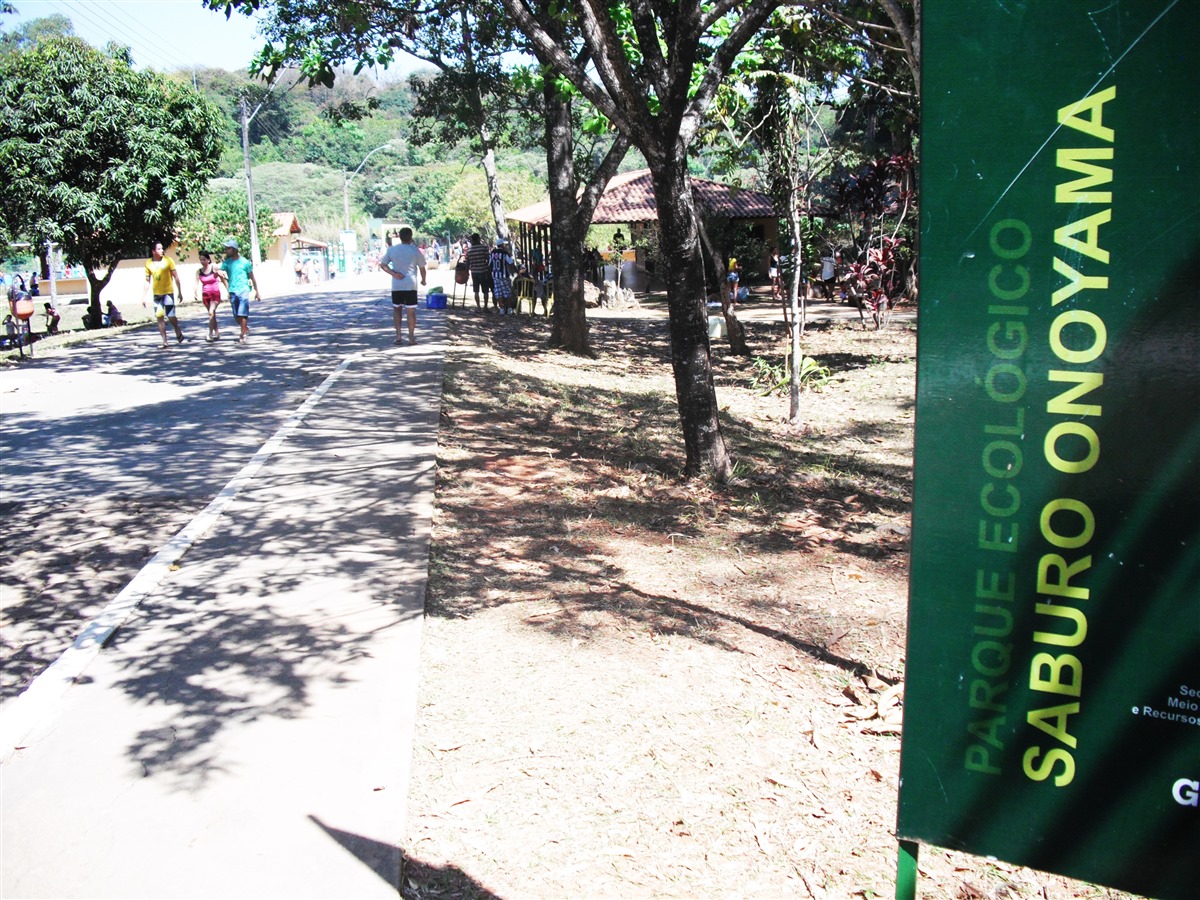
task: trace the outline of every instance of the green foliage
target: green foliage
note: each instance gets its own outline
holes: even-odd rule
[[[486,235],[492,232],[495,226],[485,179],[482,171],[474,170],[466,173],[446,192],[443,211],[425,224],[423,229],[426,233],[463,235],[477,232]],[[513,209],[544,199],[545,186],[526,172],[500,171],[498,175],[502,194]]]
[[[190,211],[215,169],[221,149],[220,113],[190,87],[157,75],[132,71],[127,61],[99,52],[77,38],[52,38],[0,61],[0,172],[0,218],[6,231],[39,244],[51,239],[61,244],[68,261],[108,271],[92,296],[93,312],[98,313],[98,293],[120,257],[143,253],[155,240],[169,242],[176,224]]]
[[[430,223],[443,221],[446,217],[445,197],[462,176],[461,166],[422,166],[396,168],[370,186],[370,198],[369,209],[374,217],[410,222],[419,233],[441,233],[430,229]]]
[[[479,72],[450,70],[414,77],[409,81],[417,99],[409,129],[412,141],[446,147],[462,143],[469,147],[473,154],[482,154],[489,145],[496,148],[527,145],[540,137],[540,126],[531,133],[530,122],[519,110],[519,81],[500,71]]]
[[[787,394],[790,384],[790,374],[786,363],[774,363],[762,357],[754,357],[752,361],[751,386],[765,396],[772,394]],[[808,356],[802,356],[797,376],[801,390],[810,390],[819,391],[832,379],[832,370]]]
[[[821,365],[813,357],[803,356],[796,376],[802,390],[807,389],[819,390],[832,379],[833,372],[829,367]]]
[[[177,73],[177,78],[195,82],[196,88],[223,112],[223,134],[226,140],[241,149],[241,118],[242,100],[246,101],[249,112],[253,114],[248,131],[251,145],[267,141],[278,144],[289,138],[317,114],[305,100],[289,89],[287,84],[274,87],[266,85],[242,72],[230,72],[215,67]]]
[[[222,242],[229,237],[236,239],[243,248],[252,246],[249,222],[249,212],[245,191],[239,187],[235,190],[208,191],[196,209],[189,213],[179,225],[177,233],[181,248],[185,252],[191,249],[206,250],[220,256]],[[270,209],[262,203],[255,203],[259,245],[266,251],[275,240],[273,236],[274,224]]]
[[[354,123],[332,123],[322,120],[316,120],[305,127],[301,134],[303,150],[303,162],[319,164],[338,169],[354,170],[362,159],[372,148],[367,146],[362,129]]]

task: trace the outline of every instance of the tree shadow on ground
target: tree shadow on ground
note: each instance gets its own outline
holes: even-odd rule
[[[329,394],[326,412],[292,434],[223,514],[218,526],[197,543],[137,614],[153,628],[123,628],[116,636],[113,656],[125,670],[116,686],[146,706],[171,710],[170,724],[143,729],[129,752],[148,774],[166,774],[188,781],[203,781],[222,769],[219,735],[232,727],[269,718],[285,720],[303,715],[316,689],[342,691],[361,679],[361,666],[389,652],[389,635],[401,624],[421,615],[428,530],[423,516],[432,495],[433,473],[428,467],[407,465],[414,443],[432,445],[438,390],[412,371],[391,371],[392,390],[380,395],[377,370],[363,367],[348,372]],[[426,408],[422,416],[404,408]]]
[[[201,310],[189,310],[183,326],[189,343],[160,350],[154,328],[111,334],[38,359],[36,367],[7,382],[0,438],[0,454],[4,457],[3,508],[7,528],[0,578],[4,587],[1,697],[12,698],[72,643],[80,627],[117,593],[167,539],[187,523],[244,465],[347,356],[391,345],[379,326],[390,325],[390,306],[380,297],[337,293],[326,304],[301,295],[256,306],[250,344],[244,349],[229,339],[228,321],[220,320],[225,339],[209,347],[199,340]],[[336,444],[330,469],[348,469],[345,460],[405,435],[390,418],[364,413],[342,427],[325,407],[308,417],[288,445],[293,450],[312,437]],[[409,392],[414,403],[437,406],[439,385],[415,390],[403,376],[392,385],[364,384],[359,406],[390,402],[391,392]],[[363,545],[367,526],[412,527],[383,517],[345,528],[345,539]],[[379,474],[364,470],[350,490],[371,490]],[[41,399],[51,387],[60,392],[51,399]],[[420,439],[434,440],[428,427]],[[342,545],[334,558],[349,553]],[[286,474],[275,483],[287,487]]]
[[[509,361],[531,351],[539,336],[511,321],[467,321],[448,362],[439,459],[439,526],[453,531],[453,541],[434,541],[429,614],[460,617],[531,596],[548,596],[554,611],[532,617],[527,624],[561,636],[587,635],[599,612],[662,634],[680,634],[732,650],[727,624],[788,644],[801,652],[853,673],[864,669],[861,663],[830,650],[825,641],[853,624],[815,616],[803,625],[780,627],[750,619],[759,612],[754,602],[701,602],[643,589],[632,574],[613,564],[605,543],[611,540],[637,542],[648,552],[671,552],[676,539],[719,559],[718,543],[740,554],[829,553],[873,562],[902,550],[899,540],[877,541],[864,517],[906,517],[909,472],[902,464],[865,463],[844,446],[872,438],[902,439],[904,426],[870,428],[854,422],[827,436],[828,446],[812,448],[807,439],[769,433],[727,413],[722,420],[747,469],[727,486],[679,481],[678,421],[672,395],[664,323],[606,320],[594,344],[622,346],[620,359],[570,360],[543,354],[536,366],[513,367]],[[615,365],[621,374],[641,373],[630,388],[609,375]],[[756,583],[771,587],[775,573],[755,572]],[[495,415],[497,395],[505,414]]]
[[[387,354],[350,366],[320,403],[263,461],[262,468],[111,641],[117,687],[152,711],[128,751],[143,771],[195,783],[222,771],[221,737],[239,724],[300,717],[320,692],[354,686],[363,664],[382,658],[396,627],[421,615],[434,472],[425,452],[435,445],[440,389],[437,352],[418,347],[400,359],[387,341]],[[312,331],[318,312],[291,319],[295,340],[273,347],[282,327],[248,352],[203,347],[162,379],[176,394],[124,409],[104,409],[52,419],[35,407],[4,417],[3,439],[15,466],[29,469],[30,492],[7,501],[21,516],[22,556],[5,560],[5,621],[22,627],[5,629],[5,694],[12,696],[71,644],[81,624],[112,599],[162,543],[193,518],[346,356],[380,344],[378,327],[363,327],[353,309],[334,333]],[[131,371],[146,379],[149,359],[128,347],[110,366],[113,339],[87,351],[88,360],[62,356],[57,372]],[[205,465],[179,466],[169,448],[197,446]],[[142,428],[149,429],[152,452],[129,459]],[[46,457],[65,460],[54,473],[36,471]],[[89,478],[98,461],[119,455],[120,462]]]
[[[501,900],[501,895],[492,892],[456,866],[448,864],[440,866],[424,862],[417,858],[406,855],[403,862],[400,895],[405,900]]]

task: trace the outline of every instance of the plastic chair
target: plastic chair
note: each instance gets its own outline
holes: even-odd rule
[[[523,301],[528,303],[530,316],[534,315],[537,301],[536,284],[530,276],[518,276],[513,282],[513,293],[516,300],[516,310],[519,315]]]

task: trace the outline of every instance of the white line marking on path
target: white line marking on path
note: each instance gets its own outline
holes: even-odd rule
[[[98,615],[85,626],[71,646],[17,697],[0,707],[0,763],[7,761],[34,727],[47,720],[64,693],[81,675],[112,635],[153,592],[171,569],[197,541],[205,535],[237,496],[254,478],[269,459],[293,433],[350,365],[365,355],[361,353],[345,358],[199,514],[170,539]]]

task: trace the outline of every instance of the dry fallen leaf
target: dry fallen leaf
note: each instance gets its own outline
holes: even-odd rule
[[[866,687],[873,692],[880,693],[886,690],[890,686],[885,682],[872,674],[865,676],[863,680]]]
[[[755,822],[755,839],[761,852],[765,855],[770,856],[774,854],[774,849],[773,845],[768,838],[765,829],[759,824]]]
[[[848,685],[843,688],[842,694],[856,703],[861,706],[873,706],[875,705],[869,697],[852,685]]]

